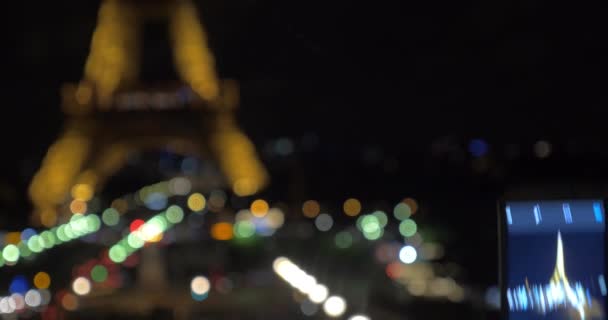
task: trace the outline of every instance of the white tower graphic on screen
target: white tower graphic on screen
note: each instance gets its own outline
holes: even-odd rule
[[[571,285],[565,270],[565,261],[562,237],[560,231],[557,232],[557,247],[555,267],[548,284],[534,284],[530,285],[526,277],[525,284],[507,289],[507,298],[510,311],[523,311],[534,310],[543,314],[559,309],[566,308],[574,309],[579,316],[581,320],[587,319],[587,310],[591,309],[592,300],[588,289],[578,282]]]

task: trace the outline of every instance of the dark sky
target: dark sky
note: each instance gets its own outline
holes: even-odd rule
[[[607,161],[605,125],[608,99],[606,87],[607,55],[603,11],[589,4],[546,1],[369,1],[197,0],[222,76],[239,80],[241,87],[240,123],[260,149],[278,138],[288,137],[298,144],[304,137],[317,136],[318,147],[287,159],[263,158],[275,176],[274,188],[282,188],[298,177],[305,177],[305,193],[311,197],[339,201],[351,195],[369,199],[397,200],[408,193],[435,206],[435,222],[456,223],[455,233],[474,235],[482,224],[490,238],[495,229],[494,202],[508,184],[526,181],[558,181],[562,179],[601,182],[606,177]],[[23,224],[22,213],[27,212],[26,187],[49,145],[60,132],[63,117],[59,109],[59,85],[80,80],[100,1],[27,1],[5,3],[7,28],[3,28],[4,57],[3,124],[0,128],[3,146],[0,174],[0,206],[8,229]],[[145,39],[144,76],[155,78],[171,77],[173,73],[164,29],[151,26]],[[466,149],[473,138],[485,139],[490,147],[487,157],[488,169],[481,172],[474,170],[475,162]],[[532,155],[532,145],[541,138],[551,142],[554,151],[548,159],[538,160]],[[520,151],[519,156],[509,159],[504,150],[511,143]],[[464,220],[455,213],[468,212]]]

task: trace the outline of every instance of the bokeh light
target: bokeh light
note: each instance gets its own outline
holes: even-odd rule
[[[112,208],[107,208],[102,214],[102,222],[108,226],[114,226],[118,224],[120,220],[120,215],[119,213],[116,209]]]
[[[324,232],[328,231],[332,228],[333,224],[333,218],[328,214],[323,213],[317,216],[315,220],[315,225],[319,231],[323,231]]]
[[[267,202],[266,201],[261,199],[257,199],[251,203],[250,210],[253,215],[257,217],[263,217],[267,214],[269,210],[269,206]]]
[[[402,262],[406,264],[410,264],[417,260],[417,252],[415,248],[411,246],[407,245],[402,248],[399,252],[399,258]]]
[[[95,265],[91,270],[90,274],[92,280],[99,283],[102,282],[106,281],[108,276],[108,271],[106,267],[102,265]]]
[[[302,211],[304,216],[309,218],[313,218],[317,217],[320,213],[320,206],[318,202],[314,200],[308,200],[303,203],[302,207]]]
[[[406,219],[399,224],[399,231],[402,236],[406,237],[410,237],[414,235],[417,231],[417,225],[414,220],[410,219]]]
[[[27,291],[24,298],[26,305],[33,308],[40,306],[42,302],[42,298],[40,293],[36,290],[32,289]]]
[[[348,320],[369,320],[371,319],[367,316],[358,314],[356,315],[350,316]]]
[[[480,139],[474,139],[470,141],[468,148],[470,153],[475,157],[480,157],[484,155],[488,152],[488,145],[484,140]]]
[[[336,296],[330,296],[325,302],[323,306],[323,309],[328,316],[333,317],[340,317],[346,310],[346,302],[342,297]]]
[[[329,291],[327,287],[321,284],[317,284],[312,288],[308,294],[308,299],[309,297],[310,301],[316,304],[320,304],[324,302],[327,298],[329,294]]]
[[[284,214],[282,210],[278,208],[271,208],[265,218],[267,222],[268,226],[274,229],[277,229],[283,226],[285,219]]]
[[[206,200],[204,196],[202,194],[198,193],[193,193],[188,197],[187,204],[189,209],[195,212],[198,212],[203,211],[206,205]]]
[[[24,294],[30,289],[26,277],[22,275],[16,275],[11,281],[9,287],[9,292],[14,293]]]
[[[402,202],[410,207],[411,215],[413,215],[417,212],[419,207],[417,202],[415,199],[411,198],[407,197],[409,198],[405,198]]]
[[[211,231],[211,235],[213,239],[218,240],[224,241],[229,240],[233,238],[233,225],[227,222],[220,222],[213,225],[212,224]]]
[[[343,205],[343,209],[345,214],[352,217],[356,216],[360,214],[362,208],[361,204],[359,200],[354,198],[350,198],[345,201]]]
[[[335,237],[335,243],[338,248],[342,249],[346,249],[352,246],[353,241],[353,237],[349,231],[342,231],[338,233],[337,233]]]
[[[175,224],[179,223],[183,220],[184,214],[182,208],[176,205],[172,205],[168,207],[165,214],[166,218],[170,223]]]
[[[89,294],[91,290],[91,284],[89,280],[87,278],[83,277],[78,277],[73,281],[72,285],[72,289],[77,295],[81,295],[81,296]]]
[[[190,181],[186,178],[182,177],[178,177],[171,179],[169,182],[169,190],[172,194],[176,195],[180,195],[183,196],[188,194],[191,190],[191,185]]]
[[[410,217],[412,213],[412,211],[408,204],[407,204],[403,202],[399,202],[394,208],[393,213],[395,218],[401,221],[406,219]]]
[[[192,279],[190,284],[191,292],[193,299],[197,301],[201,301],[205,299],[208,295],[211,287],[210,281],[206,277],[202,276],[197,276]]]
[[[5,246],[2,252],[2,257],[3,257],[5,261],[13,263],[17,261],[19,259],[20,253],[18,247],[13,244],[8,244],[10,245]]]
[[[539,140],[541,141],[536,142],[533,147],[535,156],[541,159],[549,157],[552,151],[552,147],[550,143],[544,140]]]
[[[73,311],[77,309],[78,307],[78,300],[76,296],[70,293],[66,293],[62,298],[61,300],[61,304],[64,309],[69,311]]]
[[[109,251],[108,250],[108,255],[111,261],[115,263],[120,263],[124,261],[127,257],[127,253],[125,249],[122,245],[118,244],[111,247]]]
[[[380,227],[384,228],[387,224],[388,222],[388,218],[387,214],[383,211],[378,210],[378,211],[373,212],[372,215],[376,217],[380,226]]]
[[[76,199],[71,202],[69,207],[71,212],[75,214],[82,214],[86,213],[87,209],[87,203],[81,200],[78,200]]]
[[[319,307],[315,304],[307,300],[303,300],[300,305],[300,309],[304,315],[309,316],[311,316],[315,315],[318,311]]]
[[[41,271],[36,274],[33,279],[34,286],[39,289],[46,289],[50,287],[51,282],[51,278],[48,273]]]
[[[130,225],[130,230],[132,233],[138,231],[145,223],[145,221],[141,219],[136,219],[132,221]]]
[[[252,222],[248,220],[242,220],[244,221],[239,221],[234,224],[234,235],[239,238],[247,238],[252,237],[255,233],[256,228],[253,222]]]

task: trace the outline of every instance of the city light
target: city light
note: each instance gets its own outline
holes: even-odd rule
[[[417,260],[417,252],[415,248],[411,246],[407,245],[402,248],[399,253],[399,258],[402,262],[406,264],[410,264]]]
[[[316,284],[310,291],[308,295],[309,298],[313,303],[318,304],[323,303],[327,298],[329,294],[328,288],[325,286],[321,284]]]
[[[202,194],[198,193],[193,193],[188,197],[187,204],[190,209],[191,210],[195,212],[199,212],[203,210],[205,208],[206,204],[206,199]]]
[[[327,299],[323,305],[323,309],[326,314],[331,317],[340,317],[346,310],[346,302],[342,297],[336,296],[332,296]]]
[[[252,214],[257,217],[263,217],[267,214],[269,210],[269,206],[267,202],[266,201],[261,199],[257,199],[251,203],[250,209]]]
[[[318,216],[320,212],[320,206],[318,202],[314,200],[308,200],[303,203],[302,208],[303,215],[308,218],[314,218]]]
[[[315,220],[315,225],[319,231],[323,231],[324,232],[328,231],[332,228],[333,224],[333,219],[331,215],[327,214],[324,213],[317,216]]]
[[[191,292],[193,299],[197,301],[201,301],[205,299],[208,295],[211,287],[210,281],[206,277],[202,276],[197,276],[192,279],[190,284]]]
[[[89,294],[91,290],[91,284],[89,280],[87,278],[83,277],[78,277],[73,281],[72,285],[72,289],[77,295],[81,295],[81,296]]]
[[[48,273],[42,271],[37,273],[34,277],[33,282],[37,289],[48,289],[51,283],[51,278],[48,274]]]
[[[345,214],[352,217],[359,215],[362,207],[360,201],[354,198],[350,198],[345,201],[343,205],[343,209]]]

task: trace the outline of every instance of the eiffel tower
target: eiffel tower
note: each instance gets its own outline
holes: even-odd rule
[[[66,205],[72,198],[88,202],[94,193],[102,188],[107,179],[123,167],[131,153],[146,148],[170,148],[177,153],[210,158],[218,163],[228,186],[238,196],[247,196],[256,193],[267,184],[267,172],[257,157],[254,146],[236,123],[234,113],[238,103],[238,90],[235,81],[218,79],[212,54],[207,45],[205,30],[200,23],[195,5],[189,0],[105,0],[101,5],[82,80],[74,84],[66,84],[62,89],[62,107],[67,119],[63,133],[49,148],[40,168],[31,181],[29,192],[34,208],[32,223],[50,226],[69,215]],[[181,82],[151,87],[139,80],[140,35],[142,23],[154,19],[167,19],[175,66]]]

